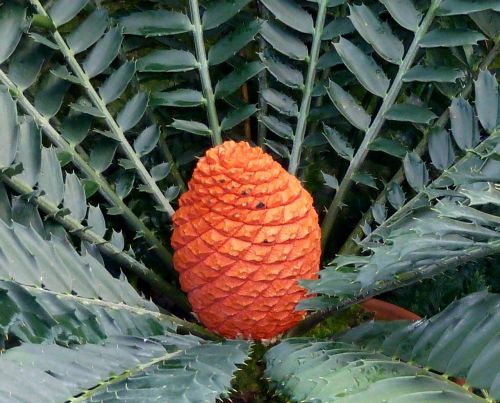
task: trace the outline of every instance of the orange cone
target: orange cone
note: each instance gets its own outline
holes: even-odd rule
[[[288,173],[260,148],[253,148],[246,142],[227,141],[221,145],[210,149],[198,163],[189,185],[189,190],[180,197],[179,208],[174,217],[174,230],[171,243],[174,249],[174,265],[180,276],[181,287],[187,294],[195,313],[208,329],[228,338],[270,339],[286,331],[302,319],[305,312],[294,311],[296,304],[306,296],[306,290],[297,284],[299,279],[317,279],[320,256],[320,230],[311,197],[296,178]]]

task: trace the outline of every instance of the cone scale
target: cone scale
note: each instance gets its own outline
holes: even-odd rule
[[[181,196],[178,209],[173,218],[174,228],[172,243],[174,250],[174,265],[180,276],[180,283],[200,321],[210,330],[228,338],[270,339],[283,333],[302,319],[305,312],[295,311],[296,304],[306,296],[306,290],[297,283],[302,279],[317,279],[320,256],[320,230],[311,197],[296,178],[288,173],[265,152],[244,142],[229,141],[211,149],[198,162],[189,185],[189,190]]]

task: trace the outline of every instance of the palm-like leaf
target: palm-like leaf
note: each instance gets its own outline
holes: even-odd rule
[[[262,70],[261,63],[254,61],[246,62],[237,55],[255,36],[260,30],[261,22],[242,11],[249,1],[232,1],[226,0],[214,1],[208,4],[201,18],[199,0],[189,0],[189,13],[182,9],[170,11],[135,11],[121,19],[125,34],[140,36],[168,35],[173,40],[159,42],[160,50],[156,47],[137,60],[138,71],[148,80],[154,80],[156,75],[168,73],[177,75],[171,84],[167,82],[160,89],[156,88],[152,95],[153,107],[163,114],[173,108],[188,108],[193,115],[191,108],[205,107],[207,119],[185,119],[182,112],[174,113],[171,127],[176,130],[203,136],[211,136],[214,144],[221,143],[221,133],[232,128],[256,112],[255,106],[247,104],[233,94],[246,82]],[[221,70],[227,67],[228,73],[222,77],[218,74],[212,74],[216,67]],[[177,34],[190,33],[192,40],[180,35],[177,42]],[[211,43],[208,49],[206,45],[208,37]],[[227,101],[225,108],[220,100]],[[219,111],[225,110],[222,117]]]
[[[71,21],[88,2],[82,1],[69,12],[65,8],[65,1],[58,2],[48,9],[38,0],[30,0],[31,4],[42,17],[50,18],[57,28],[50,33],[57,48],[67,60],[71,73],[65,67],[61,68],[64,79],[82,86],[87,95],[72,107],[76,111],[103,118],[107,128],[103,135],[114,140],[118,143],[109,151],[111,158],[118,145],[139,175],[144,184],[154,197],[160,208],[169,214],[173,214],[173,209],[169,201],[161,191],[156,182],[140,160],[143,150],[134,149],[125,135],[139,123],[145,113],[148,102],[148,96],[140,92],[133,96],[114,117],[106,105],[117,95],[124,91],[133,73],[123,73],[124,69],[130,69],[130,64],[126,64],[110,74],[99,91],[91,84],[91,79],[96,77],[105,71],[118,56],[123,39],[121,27],[110,27],[102,37],[94,35],[90,41],[86,31],[91,27],[95,29],[95,13],[90,15],[66,40],[59,32],[57,27]],[[154,126],[146,127],[138,136],[148,137],[152,149],[158,138],[158,129]],[[82,62],[77,61],[76,55],[89,46],[93,46]],[[99,26],[105,26],[105,18],[99,18]],[[96,166],[99,171],[104,170],[107,166]],[[83,45],[81,36],[87,36]],[[65,15],[59,21],[59,15]],[[50,115],[57,113],[57,108]],[[114,96],[108,95],[111,92]],[[72,43],[75,48],[71,48]]]
[[[466,385],[485,390],[492,399],[500,398],[498,356],[499,343],[498,332],[500,322],[498,311],[500,295],[482,292],[473,294],[455,302],[442,312],[432,318],[410,323],[406,321],[388,322],[372,322],[361,325],[347,332],[335,341],[323,341],[306,338],[289,339],[272,348],[266,355],[268,366],[267,374],[279,390],[290,396],[296,401],[349,402],[376,401],[401,402],[420,401],[439,402],[483,401],[476,396],[468,394],[466,390],[451,383],[447,378],[452,377],[465,378]],[[428,370],[442,373],[442,378]]]
[[[111,241],[104,239],[106,231],[106,224],[104,216],[99,206],[87,206],[86,193],[84,186],[75,173],[65,173],[65,179],[59,162],[56,149],[41,147],[41,135],[31,117],[22,117],[23,122],[19,124],[15,102],[6,91],[0,91],[0,102],[3,106],[5,115],[4,122],[4,139],[10,145],[4,149],[2,158],[5,172],[2,176],[3,181],[11,187],[18,193],[36,203],[43,212],[53,217],[69,231],[77,235],[84,241],[91,245],[95,245],[105,254],[115,259],[121,264],[148,281],[157,284],[189,313],[189,305],[177,290],[132,256],[133,252],[124,252],[125,241],[122,232],[112,231]],[[81,224],[86,217],[86,225]]]
[[[172,401],[191,401],[198,396],[204,396],[205,401],[213,401],[227,392],[234,370],[246,360],[249,346],[247,342],[207,343],[193,336],[181,336],[173,334],[179,326],[187,325],[186,330],[197,332],[188,322],[161,313],[153,303],[140,297],[123,276],[118,279],[111,276],[99,259],[89,252],[79,255],[63,234],[45,239],[46,233],[35,210],[31,216],[33,226],[27,227],[16,222],[0,220],[0,301],[3,309],[0,315],[2,343],[17,341],[24,342],[21,346],[9,349],[0,364],[3,381],[0,386],[0,395],[12,401],[30,400],[34,395],[41,396],[48,401],[64,401],[74,398],[83,401],[99,401],[107,396],[115,396],[146,401],[162,398]],[[2,190],[2,220],[15,215],[6,203],[5,190]],[[32,387],[23,387],[24,381],[16,375],[16,381],[8,375],[21,372],[30,378]],[[24,214],[31,210],[25,205]]]
[[[453,164],[454,154],[449,133],[444,130],[430,132],[429,152],[434,166],[446,170],[435,180],[430,182],[426,164],[415,154],[408,154],[405,160],[405,171],[408,184],[418,192],[410,201],[398,208],[395,214],[385,220],[381,212],[381,225],[371,233],[360,243],[372,251],[370,258],[340,256],[332,262],[332,267],[322,272],[320,280],[308,283],[308,288],[313,292],[323,293],[330,296],[308,301],[303,304],[314,308],[333,306],[338,297],[361,298],[428,277],[472,259],[499,253],[498,212],[496,208],[490,209],[487,205],[498,205],[497,188],[500,178],[500,166],[496,157],[500,138],[497,123],[491,124],[485,114],[485,106],[493,103],[498,111],[498,96],[496,86],[484,86],[494,76],[484,71],[476,83],[477,113],[484,128],[490,132],[484,141],[480,142],[478,125],[471,105],[463,99],[454,100],[451,107],[451,117],[452,135],[458,147],[467,153]],[[397,187],[393,191],[394,201],[401,200],[402,189]]]
[[[266,11],[265,15],[269,19],[262,25],[261,34],[268,45],[260,56],[263,63],[275,82],[266,88],[261,88],[261,104],[265,106],[264,111],[259,118],[263,126],[278,136],[288,141],[292,140],[292,147],[291,151],[272,140],[267,140],[267,146],[283,157],[290,159],[289,166],[289,172],[296,174],[298,168],[306,131],[320,55],[322,37],[326,19],[328,4],[327,0],[318,0],[315,21],[310,13],[296,2],[280,0],[266,0],[261,2]],[[285,90],[301,90],[301,96],[298,101],[287,95]],[[304,34],[311,40],[311,49],[308,50],[303,38]],[[278,113],[279,118],[270,113],[268,106]],[[301,70],[305,67],[305,76]]]
[[[153,338],[119,337],[112,337],[102,344],[90,344],[65,347],[50,345],[25,344],[11,349],[3,355],[0,365],[0,372],[4,375],[0,384],[0,395],[4,398],[13,401],[31,401],[34,395],[46,401],[102,401],[110,399],[150,402],[158,400],[176,402],[191,402],[200,400],[213,403],[220,395],[225,395],[237,365],[245,362],[248,351],[248,344],[244,342],[231,342],[215,343],[205,342],[193,336],[166,335]],[[31,380],[29,385],[17,375],[21,372]]]
[[[387,121],[411,122],[415,124],[429,123],[438,117],[424,105],[413,102],[411,95],[406,102],[399,101],[403,87],[417,82],[453,83],[460,78],[464,78],[467,72],[458,68],[446,66],[434,66],[428,62],[416,64],[421,50],[434,47],[463,46],[486,38],[478,32],[458,38],[450,31],[441,31],[434,23],[437,16],[444,13],[443,8],[458,9],[459,5],[453,4],[443,5],[441,0],[431,1],[424,16],[407,0],[397,7],[392,1],[382,2],[389,14],[397,24],[413,32],[413,38],[405,52],[400,39],[394,35],[389,26],[380,20],[376,12],[366,5],[350,6],[349,18],[358,33],[380,59],[398,66],[394,77],[390,79],[376,58],[366,54],[361,47],[352,41],[342,38],[335,45],[335,49],[344,64],[366,90],[374,96],[381,99],[381,105],[371,117],[350,93],[335,83],[335,76],[328,85],[327,92],[334,105],[352,126],[364,132],[362,141],[354,154],[349,157],[349,165],[338,187],[322,224],[323,238],[323,246],[326,246],[331,230],[353,182],[376,187],[371,175],[362,171],[363,164],[371,148],[393,154],[396,145],[388,139],[379,147],[375,148],[377,138]],[[337,133],[333,133],[336,139],[343,138]],[[408,92],[412,91],[412,87],[408,86]]]
[[[124,169],[118,172],[117,183],[130,182],[129,190],[125,191],[113,188],[103,174],[113,160],[118,144],[130,150],[127,140],[122,136],[125,125],[129,129],[137,124],[144,111],[140,112],[145,100],[144,96],[134,97],[127,103],[122,112],[113,117],[107,105],[89,80],[106,68],[116,58],[122,32],[117,28],[112,28],[107,20],[107,12],[100,10],[92,15],[79,26],[64,39],[56,29],[52,34],[53,38],[47,37],[31,22],[32,31],[23,35],[23,28],[30,26],[30,18],[34,14],[28,3],[9,1],[1,8],[0,29],[13,32],[4,43],[5,53],[1,60],[0,81],[14,96],[23,112],[34,121],[44,134],[61,152],[65,153],[87,181],[87,186],[99,191],[108,203],[113,214],[120,214],[130,226],[148,241],[166,264],[170,264],[170,255],[157,237],[127,205],[123,199],[129,194],[134,180]],[[60,25],[74,19],[87,2],[78,2],[65,12],[66,3],[62,1],[53,5],[49,14],[59,22],[54,24]],[[130,80],[130,74],[118,69],[115,75],[111,74],[103,85],[106,93],[118,94],[124,91]],[[84,96],[67,108],[62,107],[69,90],[87,90],[91,101]],[[34,5],[52,28],[50,19],[42,5],[35,0]],[[80,37],[89,26],[96,30],[92,36],[86,38],[83,44]],[[147,176],[138,156],[130,156],[135,162],[134,166]],[[59,56],[66,57],[69,67],[50,60]],[[90,156],[83,150],[82,145],[86,139],[90,144]],[[45,68],[51,70],[44,78],[40,78],[40,71]],[[6,133],[12,140],[16,137],[13,129]],[[108,129],[99,125],[104,117]],[[4,160],[2,166],[9,166],[12,161]],[[157,194],[159,190],[155,187],[147,189]],[[105,28],[109,28],[108,33],[101,39]],[[12,114],[10,121],[14,123],[16,115]],[[126,64],[126,69],[134,65]],[[73,50],[68,45],[76,46]],[[122,120],[120,127],[117,120]],[[58,20],[60,14],[64,17]],[[93,45],[92,50],[86,50]],[[13,149],[5,151],[12,153]],[[76,55],[82,60],[81,64]]]
[[[500,326],[499,309],[500,295],[480,292],[468,296],[451,304],[442,312],[428,319],[410,323],[404,321],[391,323],[375,322],[364,324],[348,332],[339,339],[344,342],[352,343],[372,351],[377,351],[400,360],[409,361],[452,377],[464,378],[467,385],[486,390],[491,398],[496,400],[500,399],[500,377],[498,377],[498,351],[500,344],[498,333]]]
[[[388,356],[378,353],[367,352],[351,344],[310,339],[289,339],[272,348],[266,355],[267,369],[266,374],[279,391],[291,397],[293,401],[348,402],[374,401],[405,402],[423,401],[428,402],[479,402],[483,400],[476,396],[469,394],[462,388],[426,370],[403,362],[395,361]]]
[[[110,335],[131,334],[143,335],[160,334],[166,329],[174,328],[176,319],[161,315],[154,304],[141,298],[124,277],[119,279],[113,278],[98,259],[89,253],[79,255],[67,239],[54,236],[50,239],[45,239],[32,227],[27,227],[15,222],[6,223],[0,220],[1,255],[0,276],[2,292],[2,331],[4,338],[15,337],[25,341],[54,341],[67,342],[76,341],[83,342],[100,340]]]

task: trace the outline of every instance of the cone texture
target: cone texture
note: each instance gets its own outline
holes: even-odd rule
[[[180,276],[181,288],[187,293],[195,313],[208,329],[228,338],[268,339],[283,333],[303,318],[304,312],[295,311],[296,304],[305,297],[307,291],[298,285],[298,279],[314,279],[318,276],[320,253],[320,231],[317,215],[312,205],[312,198],[296,178],[288,173],[260,148],[253,148],[247,143],[229,141],[209,150],[199,161],[189,184],[189,190],[181,196],[178,209],[174,216],[174,231],[171,243],[174,249],[174,265]]]

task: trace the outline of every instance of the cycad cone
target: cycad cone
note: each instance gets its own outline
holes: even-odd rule
[[[304,312],[295,311],[296,304],[305,297],[307,291],[298,284],[299,279],[314,279],[318,276],[320,253],[320,231],[317,215],[312,205],[312,198],[296,178],[288,173],[260,148],[253,148],[246,142],[228,141],[209,150],[199,161],[189,184],[189,190],[181,196],[178,209],[174,216],[174,231],[171,244],[175,250],[174,265],[180,276],[180,282],[201,322],[210,330],[229,338],[241,337],[247,339],[270,339],[284,332],[303,318]]]

